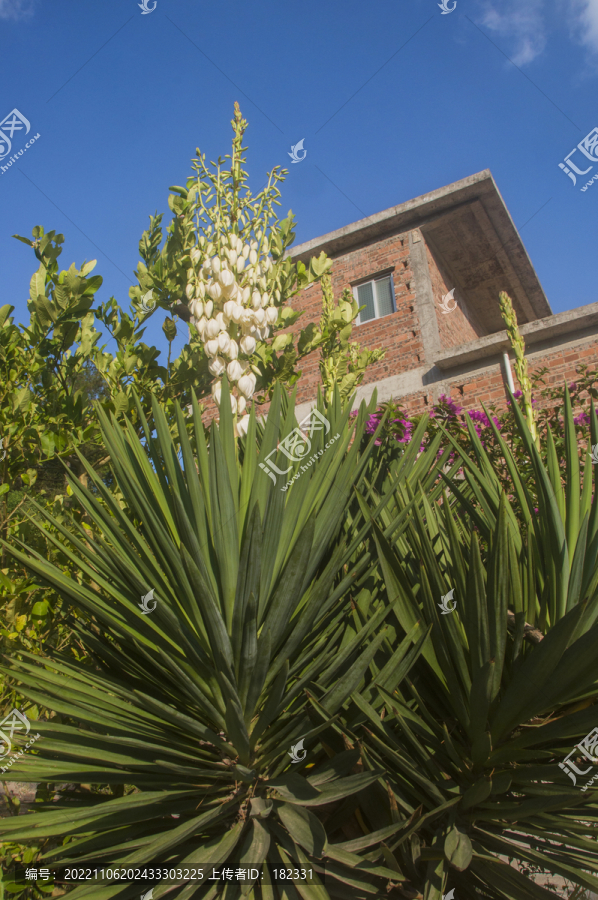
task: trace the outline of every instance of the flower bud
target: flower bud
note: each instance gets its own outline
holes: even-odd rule
[[[238,361],[236,359],[228,363],[226,369],[228,377],[231,382],[236,382],[242,377],[243,373],[243,369]]]
[[[212,359],[208,365],[209,370],[211,374],[218,377],[224,372],[225,368],[225,361],[219,356],[217,356]]]
[[[236,360],[238,356],[239,348],[238,344],[235,340],[231,339],[228,349],[226,354],[230,360]]]
[[[266,311],[266,319],[268,324],[273,325],[278,321],[279,311],[276,307],[270,306]]]
[[[270,300],[270,297],[266,291],[264,291],[262,295],[261,301],[261,305],[263,309],[264,308],[267,307]]]
[[[216,277],[219,273],[221,268],[221,262],[219,256],[214,256],[211,261],[211,268],[212,272]]]
[[[195,288],[194,284],[189,283],[186,287],[185,292],[187,299],[189,300],[193,299],[195,292]]]
[[[242,274],[245,264],[245,257],[241,256],[239,256],[236,261],[236,270],[238,274]]]
[[[243,257],[246,259],[249,257],[250,249],[249,245],[245,244],[243,247],[242,252]]]
[[[237,257],[238,255],[235,249],[232,249],[229,254],[229,259],[231,267],[235,266],[237,262]]]
[[[195,295],[196,299],[200,299],[203,300],[205,296],[205,284],[201,281],[197,283],[196,288]]]
[[[194,264],[198,263],[201,257],[201,253],[199,249],[195,246],[190,252],[190,257]]]
[[[249,258],[251,265],[255,266],[255,265],[257,261],[257,251],[252,249],[249,254]]]
[[[204,311],[207,318],[210,318],[212,314],[214,306],[212,300],[208,300],[204,305]]]
[[[251,294],[251,290],[249,286],[245,286],[243,289],[242,300],[243,304],[246,305],[248,304]]]
[[[218,336],[218,342],[219,348],[222,353],[226,354],[230,345],[230,337],[226,331],[222,331]]]
[[[238,256],[242,254],[243,250],[243,244],[242,240],[238,237],[237,236],[236,241],[235,248]]]
[[[243,353],[247,355],[251,355],[255,351],[256,343],[255,339],[251,335],[246,335],[241,338],[240,344],[240,348]]]
[[[252,293],[252,297],[251,297],[253,309],[256,310],[261,307],[261,294],[256,290]]]
[[[205,343],[204,347],[206,354],[210,357],[215,357],[218,352],[218,341],[215,339],[211,339]]]
[[[188,283],[189,282],[191,282],[195,280],[195,271],[193,268],[189,268],[186,273]]]
[[[255,374],[251,373],[242,376],[237,383],[237,388],[242,395],[248,400],[253,394],[255,390],[256,378]]]

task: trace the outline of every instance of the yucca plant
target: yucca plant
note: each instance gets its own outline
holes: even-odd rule
[[[394,862],[425,900],[437,900],[454,887],[456,900],[483,896],[516,900],[554,896],[524,875],[525,866],[535,866],[595,892],[598,888],[598,793],[589,780],[598,770],[587,760],[588,751],[598,764],[595,739],[586,742],[584,755],[577,745],[588,735],[598,735],[598,669],[595,650],[598,639],[598,546],[591,466],[587,464],[581,498],[573,446],[569,446],[567,487],[562,487],[549,453],[549,471],[544,466],[519,410],[518,426],[535,465],[536,485],[523,484],[513,464],[514,491],[529,512],[527,533],[520,535],[514,511],[499,486],[483,447],[471,429],[477,460],[462,459],[469,483],[445,475],[449,488],[439,505],[430,503],[424,491],[404,485],[370,508],[380,523],[372,531],[381,567],[360,600],[366,617],[390,602],[401,624],[396,636],[430,634],[410,675],[393,692],[378,684],[368,697],[363,690],[353,693],[354,709],[347,723],[355,740],[362,739],[365,765],[387,769],[395,820],[404,824],[384,849],[389,866]],[[529,506],[533,491],[539,499],[539,516]],[[562,762],[571,754],[575,768]]]
[[[26,547],[6,549],[84,615],[72,625],[90,655],[85,665],[54,655],[50,661],[29,657],[8,670],[25,696],[56,714],[35,724],[42,738],[1,778],[66,785],[55,802],[39,804],[34,813],[0,821],[0,832],[7,840],[38,843],[68,836],[42,856],[44,865],[121,865],[125,867],[258,866],[265,862],[314,870],[310,885],[227,884],[224,897],[279,898],[373,897],[402,877],[385,863],[379,843],[397,830],[392,823],[379,834],[367,828],[357,843],[346,842],[345,818],[334,814],[346,797],[359,798],[384,772],[361,763],[361,749],[344,735],[342,705],[367,680],[370,663],[386,636],[384,621],[391,607],[381,608],[356,632],[347,619],[346,590],[370,563],[350,564],[370,525],[357,532],[347,527],[346,512],[368,457],[359,446],[368,412],[364,404],[353,425],[337,396],[319,415],[331,426],[311,435],[311,451],[317,462],[284,492],[284,478],[274,481],[259,467],[279,442],[296,435],[293,400],[288,405],[277,389],[260,441],[253,412],[241,451],[236,441],[230,403],[222,403],[220,424],[212,423],[207,447],[198,405],[193,403],[194,439],[190,440],[179,408],[180,452],[173,443],[161,406],[154,404],[155,436],[138,410],[146,435],[141,443],[130,425],[124,430],[100,413],[102,432],[114,475],[113,491],[88,466],[89,488],[71,478],[71,488],[95,531],[65,527],[40,510],[56,531],[46,531],[71,566],[68,575]],[[77,886],[70,896],[127,897],[138,894],[139,884]],[[215,897],[224,886],[211,882],[176,887],[177,896]],[[397,650],[394,663],[407,672],[415,657],[409,640]],[[303,762],[291,762],[291,748],[298,746],[308,751]],[[163,885],[153,892],[156,899],[174,888]],[[279,450],[277,468],[287,459]]]

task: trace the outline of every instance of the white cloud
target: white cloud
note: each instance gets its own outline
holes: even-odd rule
[[[598,52],[598,0],[570,0],[571,10],[574,16],[574,28],[581,43]]]
[[[11,19],[15,20],[29,16],[32,12],[32,0],[0,0],[0,19]]]
[[[481,24],[497,36],[514,38],[514,45],[510,48],[503,48],[516,65],[521,66],[530,62],[543,52],[547,41],[544,9],[545,5],[544,0],[527,0],[524,7],[521,0],[502,0],[500,9],[492,3],[485,3],[484,16]],[[598,8],[598,0],[582,0],[593,4]]]

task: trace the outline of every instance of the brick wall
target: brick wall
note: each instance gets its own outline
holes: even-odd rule
[[[413,275],[409,263],[408,234],[400,234],[383,240],[376,244],[355,250],[333,261],[332,281],[335,298],[339,298],[343,290],[359,282],[384,273],[392,273],[396,313],[354,327],[351,339],[368,349],[385,348],[386,357],[367,369],[363,384],[367,384],[420,366],[423,361],[423,350],[418,319],[415,313]],[[303,315],[292,330],[297,331],[311,322],[319,322],[322,297],[319,285],[312,285],[296,297],[291,304],[294,309],[304,311]],[[319,350],[304,358],[301,363],[302,376],[299,383],[297,398],[299,403],[315,398],[320,379],[318,366]]]

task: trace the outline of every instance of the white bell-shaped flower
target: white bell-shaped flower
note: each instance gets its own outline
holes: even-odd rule
[[[228,256],[231,267],[235,267],[236,266],[237,258],[238,254],[237,253],[235,248],[231,249]]]
[[[225,361],[221,356],[217,356],[212,359],[208,365],[209,370],[211,374],[217,377],[221,375],[224,371],[226,367]]]
[[[237,236],[236,241],[235,248],[238,256],[242,254],[243,250],[243,244],[242,240],[238,237]]]
[[[262,308],[266,308],[268,306],[270,299],[270,297],[266,291],[265,290],[262,294],[261,303]]]
[[[204,305],[204,310],[205,316],[209,319],[212,315],[213,310],[214,308],[214,304],[212,300],[208,300]]]
[[[243,294],[242,299],[243,305],[247,305],[250,299],[251,295],[251,289],[249,285],[246,285],[243,289]]]
[[[235,414],[237,410],[237,399],[235,396],[231,394],[230,397],[230,401],[233,414]]]
[[[189,283],[186,287],[185,291],[187,299],[190,300],[194,298],[195,294],[195,285],[191,283]]]
[[[227,353],[230,343],[230,337],[227,331],[221,331],[218,337],[218,343],[220,351],[225,354]]]
[[[230,320],[233,316],[235,310],[236,304],[235,300],[231,299],[232,300],[228,300],[224,303],[223,310],[224,316]]]
[[[252,249],[249,254],[249,258],[251,265],[255,266],[257,262],[257,254],[256,250]]]
[[[218,256],[214,256],[211,262],[211,269],[214,276],[218,275],[221,269],[221,261]]]
[[[242,415],[246,408],[247,402],[244,396],[239,396],[237,403],[237,413]],[[243,420],[239,421],[238,425],[242,424],[243,421],[247,420],[246,422],[247,426],[249,422],[249,415],[246,415]],[[245,431],[246,434],[246,428]]]
[[[223,331],[227,329],[227,324],[224,318],[224,315],[222,311],[219,311],[215,317],[215,320],[218,324],[220,331]]]
[[[260,309],[255,310],[254,314],[254,318],[257,323],[261,326],[265,323],[266,318],[266,314],[264,310],[260,308]]]
[[[208,288],[208,292],[212,300],[217,301],[221,298],[222,294],[222,289],[218,281],[214,281],[209,284]]]
[[[190,252],[190,257],[192,261],[196,266],[201,257],[201,253],[199,249],[195,246]]]
[[[266,319],[269,325],[273,325],[277,323],[279,315],[279,310],[275,307],[269,306],[266,311]]]
[[[235,340],[231,339],[226,354],[230,360],[237,359],[239,351],[239,345]]]
[[[251,300],[253,309],[256,310],[261,307],[261,296],[258,290],[254,290],[252,294]]]
[[[205,296],[205,284],[201,281],[196,285],[195,298],[203,300]]]
[[[220,382],[216,382],[212,385],[211,390],[212,396],[216,404],[219,406],[221,398],[222,387]]]
[[[196,327],[203,341],[205,341],[206,337],[206,332],[208,321],[204,315],[196,323]]]
[[[238,421],[236,426],[237,430],[237,435],[241,438],[246,436],[248,431],[250,417],[247,413]],[[240,397],[238,405],[238,411],[241,412],[240,407],[241,401],[245,402],[244,398]]]
[[[246,259],[248,258],[250,253],[250,249],[249,245],[245,244],[242,249],[242,254]]]
[[[231,271],[227,269],[222,269],[218,277],[219,284],[224,288],[228,288],[233,286],[235,282],[234,276]]]
[[[237,303],[236,303],[233,311],[232,320],[236,324],[242,323],[244,312],[245,312],[244,307]]]
[[[243,353],[247,355],[250,355],[254,353],[256,346],[256,342],[255,338],[250,335],[244,335],[241,339],[240,344],[240,348]]]
[[[231,382],[236,382],[242,377],[243,373],[243,368],[239,362],[236,359],[228,363],[226,369],[228,377]]]
[[[255,391],[256,377],[252,372],[242,375],[237,384],[237,388],[242,395],[247,399],[251,397]]]
[[[199,320],[203,315],[203,303],[199,300],[192,300],[189,305],[189,309],[192,316]]]
[[[220,325],[216,319],[210,319],[207,324],[206,335],[209,340],[216,339],[220,332]]]
[[[246,260],[244,256],[238,256],[236,262],[236,270],[239,275],[243,272]]]
[[[217,339],[212,339],[207,341],[204,345],[205,353],[210,357],[214,357],[217,355],[219,347]]]

